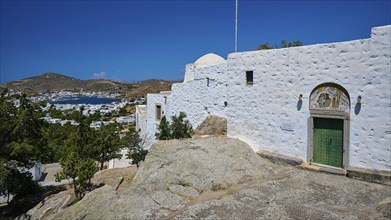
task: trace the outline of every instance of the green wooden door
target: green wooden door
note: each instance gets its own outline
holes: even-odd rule
[[[343,120],[339,119],[321,118],[314,118],[313,141],[314,141],[313,156],[313,162],[332,166],[337,167],[343,167]]]

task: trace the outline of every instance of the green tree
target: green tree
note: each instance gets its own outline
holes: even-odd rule
[[[166,119],[166,118],[167,117],[163,116],[160,122],[158,128],[158,132],[154,135],[160,140],[167,140],[172,139],[171,131],[170,126],[170,125]]]
[[[0,195],[7,195],[14,194],[16,198],[30,192],[37,188],[35,182],[31,180],[31,175],[27,172],[21,171],[21,168],[30,168],[36,161],[40,161],[47,152],[47,143],[42,133],[43,129],[46,124],[40,119],[41,113],[40,107],[31,103],[25,94],[12,97],[8,95],[8,90],[4,90],[0,96],[0,122],[0,176],[2,176],[0,183]],[[19,104],[18,108],[12,103],[17,101]]]
[[[295,47],[302,46],[302,42],[298,40],[290,42],[286,41],[287,40],[283,40],[280,42],[280,46],[277,46],[277,45],[273,47],[268,44],[267,42],[260,45],[256,47],[256,50],[262,50],[273,49],[284,48]]]
[[[79,186],[79,198],[81,198],[84,196],[85,192],[91,184],[91,178],[93,177],[97,170],[97,168],[96,164],[94,160],[90,158],[87,158],[89,159],[79,161],[78,167],[77,168],[78,176],[77,183]]]
[[[97,169],[96,162],[100,163],[100,169],[103,169],[103,163],[115,158],[119,158],[121,155],[119,154],[120,150],[121,142],[118,134],[117,125],[115,124],[104,126],[99,130],[94,130],[89,127],[93,117],[87,117],[81,114],[84,110],[84,107],[81,107],[78,121],[79,123],[75,132],[71,133],[70,140],[66,141],[64,153],[59,161],[63,168],[63,172],[56,175],[56,179],[59,180],[65,178],[71,179],[75,194],[78,198],[82,198],[90,183],[90,181]]]
[[[96,134],[93,143],[94,148],[96,152],[96,159],[100,164],[100,171],[101,169],[102,171],[104,162],[117,158],[121,158],[120,150],[121,146],[120,139],[117,133],[116,125],[114,124],[109,124],[111,125],[104,126],[99,130],[96,131]]]
[[[46,147],[42,134],[43,129],[45,125],[43,121],[39,117],[39,111],[40,109],[30,103],[25,93],[19,98],[20,103],[17,114],[17,120],[15,121],[11,136],[14,139],[10,142],[9,146],[11,150],[11,154],[12,158],[25,164],[31,164],[32,161],[37,161],[41,160],[42,155],[45,153]]]
[[[91,115],[89,116],[91,117],[89,117],[91,121],[100,121],[101,120],[101,116],[100,111],[95,111],[95,113]]]
[[[76,135],[74,140],[75,144],[74,143],[75,150],[78,154],[84,156],[81,158],[95,158],[96,152],[93,145],[94,138],[94,133],[93,129],[88,125],[90,125],[92,120],[81,114],[84,110],[84,107],[80,107],[80,116],[79,121],[78,119],[79,124],[77,127],[77,135]]]
[[[298,40],[294,41],[288,43],[286,40],[282,40],[281,43],[281,48],[285,48],[294,47],[302,46],[302,42]]]
[[[8,193],[8,198],[10,193],[11,194],[15,195],[15,197],[22,197],[29,194],[33,194],[35,192],[39,189],[37,182],[32,180],[32,176],[30,172],[21,172],[19,169],[15,168],[11,168],[9,173],[8,184],[9,188]]]
[[[10,150],[7,145],[12,141],[14,137],[10,136],[14,128],[16,120],[17,120],[17,111],[16,107],[12,104],[12,102],[7,95],[8,94],[8,90],[6,89],[1,93],[0,98],[0,122],[1,120],[0,127],[0,153],[1,157],[8,159],[10,155]]]
[[[127,158],[132,160],[131,164],[136,164],[136,165],[138,169],[141,162],[142,161],[144,161],[148,152],[149,151],[144,149],[144,145],[146,140],[143,140],[140,136],[139,131],[132,131],[134,132],[129,132],[125,138],[126,145],[128,149],[128,153],[126,154]]]
[[[94,132],[89,126],[91,120],[82,114],[84,108],[83,105],[80,109],[80,112],[78,120],[79,124],[72,135],[71,133],[70,139],[63,143],[64,150],[60,159],[60,163],[64,171],[56,174],[56,181],[60,181],[60,180],[65,178],[70,179],[74,189],[75,194],[79,199],[83,197],[86,189],[90,183],[90,180],[93,176],[96,171],[96,163],[94,159],[96,156],[96,149],[94,149],[93,143],[95,136]]]
[[[59,159],[68,154],[72,149],[72,142],[77,134],[77,127],[68,123],[63,126],[59,124],[48,124],[44,132],[45,139],[47,140],[48,149],[47,152],[42,159],[43,162],[48,163],[54,163],[59,161]]]
[[[78,121],[81,116],[81,113],[78,111],[74,110],[69,116],[69,119],[72,120]]]
[[[6,165],[6,160],[2,159],[0,159],[0,195],[6,195],[7,197],[7,203],[9,202],[9,198],[11,190],[10,184],[11,182],[10,176],[10,172]]]
[[[180,112],[178,116],[172,116],[171,119],[171,124],[166,120],[165,115],[162,119],[158,127],[158,132],[154,135],[160,140],[178,139],[187,138],[191,138],[193,131],[192,127],[189,121],[185,120],[186,116],[185,112]]]
[[[265,43],[260,45],[256,47],[256,50],[262,50],[273,49],[273,47],[268,44],[268,42]]]
[[[193,131],[192,127],[188,120],[185,120],[186,116],[187,115],[183,112],[181,112],[180,111],[179,116],[172,116],[171,120],[172,120],[171,126],[171,130],[172,138],[174,139],[191,138]]]
[[[51,105],[48,111],[50,116],[50,117],[55,118],[65,119],[65,117],[62,111],[56,109],[54,105]]]
[[[70,179],[74,189],[75,194],[79,199],[83,197],[86,190],[89,184],[91,179],[96,171],[96,164],[94,160],[90,158],[84,159],[79,155],[75,152],[72,152],[60,160],[61,165],[63,170],[61,173],[56,174],[56,180],[58,181],[65,178]]]
[[[125,106],[121,108],[120,109],[118,113],[120,116],[124,116],[128,114],[127,109],[126,111],[127,106]]]
[[[292,42],[292,47],[297,47],[302,46],[302,42],[298,40]]]
[[[281,48],[288,48],[289,47],[289,43],[285,40],[282,40],[280,44],[281,46]]]

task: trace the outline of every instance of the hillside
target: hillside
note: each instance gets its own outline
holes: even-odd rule
[[[3,88],[8,88],[17,91],[24,92],[31,95],[35,95],[39,93],[62,91],[69,91],[78,92],[82,91],[87,92],[102,92],[119,93],[128,98],[134,98],[146,96],[147,93],[154,93],[167,90],[169,91],[173,82],[162,80],[149,80],[136,83],[121,82],[104,79],[81,80],[60,74],[54,73],[45,73],[40,75],[16,81],[0,84],[0,90]]]
[[[176,82],[171,81],[161,80],[145,80],[147,81],[143,81],[132,84],[133,88],[132,89],[127,91],[124,96],[129,98],[136,97],[146,97],[147,93],[158,93],[161,91],[170,91],[171,89],[171,85]]]
[[[42,92],[47,92],[64,91],[64,90],[77,92],[82,91],[113,91],[124,92],[132,88],[131,84],[127,83],[117,82],[109,80],[82,80],[55,73],[45,73],[40,75],[16,81],[5,83],[0,86],[4,87],[8,87],[10,89],[27,93],[33,95]]]

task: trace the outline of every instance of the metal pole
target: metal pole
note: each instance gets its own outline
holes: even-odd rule
[[[238,34],[238,0],[236,0],[236,9],[235,24],[235,53],[237,52],[237,48]]]

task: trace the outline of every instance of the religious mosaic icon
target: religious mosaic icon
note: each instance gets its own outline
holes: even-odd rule
[[[316,89],[311,93],[310,100],[310,110],[315,110],[338,111],[342,111],[349,112],[350,110],[350,103],[349,96],[346,91],[345,92],[343,88],[338,88],[338,86],[328,85],[324,85],[326,86],[321,86]]]

